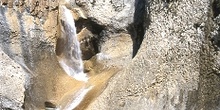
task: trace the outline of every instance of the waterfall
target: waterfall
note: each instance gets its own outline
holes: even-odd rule
[[[59,19],[61,31],[60,36],[58,39],[57,43],[56,52],[58,59],[60,65],[69,76],[71,76],[77,80],[82,81],[86,81],[88,80],[87,76],[83,71],[83,64],[81,56],[80,44],[77,38],[75,23],[72,15],[71,11],[64,6],[60,5],[62,6],[59,6]]]

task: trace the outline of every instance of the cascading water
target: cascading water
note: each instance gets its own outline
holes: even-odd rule
[[[58,39],[57,43],[56,52],[58,59],[60,65],[68,75],[76,79],[77,80],[87,82],[88,79],[86,74],[83,71],[83,64],[81,56],[80,44],[77,38],[75,23],[71,12],[69,9],[67,9],[65,5],[60,5],[59,8],[59,20],[61,31],[60,36]],[[84,97],[91,88],[92,90],[92,87],[91,86],[87,87],[84,86],[86,86],[86,82],[85,85],[81,87],[81,88],[79,91],[75,92],[71,92],[67,93],[67,95],[63,97],[59,103],[56,108],[56,110],[71,110],[73,109],[80,104]]]
[[[61,33],[60,33],[61,35],[57,42],[56,54],[57,54],[60,65],[65,71],[69,76],[71,76],[77,80],[82,81],[86,81],[88,80],[87,76],[83,71],[83,64],[81,56],[80,44],[77,38],[75,23],[72,15],[69,9],[68,9],[64,6],[61,5],[59,8],[59,13]]]
[[[90,75],[89,81],[87,76],[83,71],[83,64],[81,56],[80,44],[78,40],[77,39],[76,29],[73,17],[71,11],[64,5],[66,4],[60,4],[59,9],[59,20],[61,31],[60,36],[57,41],[56,52],[57,57],[60,65],[66,73],[74,78],[80,81],[78,81],[74,83],[75,85],[70,88],[69,87],[69,92],[67,92],[57,101],[55,109],[53,106],[53,110],[65,110],[82,109],[88,106],[89,103],[97,96],[98,96],[105,87],[108,80],[115,73],[116,69],[110,69],[106,70],[101,74],[95,75],[94,77]],[[64,84],[68,85],[68,82]],[[102,65],[98,65],[101,66],[102,68]],[[48,108],[47,106],[44,107]]]

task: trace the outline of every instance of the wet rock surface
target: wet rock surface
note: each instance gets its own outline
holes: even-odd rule
[[[219,0],[158,0],[159,1],[147,0],[145,2],[138,0],[89,0],[76,0],[76,10],[72,9],[74,17],[83,55],[85,71],[90,77],[88,85],[70,78],[59,65],[55,53],[58,36],[60,36],[58,20],[58,6],[60,1],[54,0],[50,1],[30,0],[12,1],[14,0],[2,0],[0,3],[0,43],[1,51],[0,60],[0,82],[1,86],[0,95],[0,109],[7,109],[43,109],[47,105],[53,105],[53,107],[64,104],[68,97],[73,95],[83,87],[89,87],[93,85],[94,87],[85,97],[76,109],[101,110],[117,110],[156,109],[160,110],[181,109],[196,109],[194,110],[206,109],[215,110],[220,108],[220,84],[219,29],[220,24],[219,9]]]

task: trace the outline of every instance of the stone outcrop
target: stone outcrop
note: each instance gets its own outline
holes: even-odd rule
[[[81,42],[84,61],[85,72],[91,77],[90,84],[97,85],[86,96],[77,109],[100,110],[131,110],[158,109],[156,110],[193,109],[197,110],[204,109],[216,110],[220,108],[220,58],[219,53],[220,33],[219,29],[220,23],[220,0],[214,0],[142,0],[76,0],[77,10],[72,10],[75,16],[77,31]],[[58,16],[58,0],[49,1],[31,0],[23,0],[19,1],[7,0],[2,0],[0,7],[0,44],[1,48],[0,63],[0,82],[1,86],[0,95],[0,108],[21,109],[30,109],[43,108],[45,103],[43,103],[48,101],[56,105],[61,100],[65,100],[67,96],[66,93],[77,91],[81,87],[82,83],[68,77],[59,65],[55,54],[57,39],[59,35]],[[78,13],[79,7],[83,10],[81,15]]]
[[[24,97],[25,87],[24,89],[25,81],[25,73],[26,73],[19,64],[18,64],[11,59],[10,59],[8,55],[6,54],[0,49],[0,60],[1,58],[0,64],[0,68],[1,72],[0,77],[1,80],[0,81],[1,88],[0,89],[0,108],[3,109],[7,109],[7,108],[19,110],[22,109],[22,106],[24,102]]]

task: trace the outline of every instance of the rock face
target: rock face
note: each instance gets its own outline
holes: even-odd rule
[[[198,110],[205,109],[216,110],[220,109],[220,57],[219,53],[220,45],[220,14],[220,0],[157,0],[159,1],[150,0],[76,0],[77,10],[80,6],[88,19],[77,18],[76,25],[78,34],[82,42],[82,46],[85,66],[85,70],[91,77],[91,82],[97,85],[86,97],[77,109],[100,110],[143,110],[147,109],[154,110],[158,110],[193,109]],[[57,105],[58,100],[65,99],[65,93],[76,91],[82,84],[82,83],[68,77],[58,64],[55,52],[57,39],[60,33],[57,21],[59,0],[52,1],[26,0],[20,1],[6,0],[2,0],[0,7],[0,44],[1,48],[0,63],[0,82],[1,86],[0,95],[0,108],[23,109],[22,104],[25,109],[35,109],[44,108],[44,102],[50,101]],[[108,70],[113,67],[119,68],[119,72]],[[103,80],[95,82],[95,78]],[[108,75],[106,71],[111,71]],[[97,74],[102,72],[106,74]],[[108,85],[105,88],[107,81]],[[112,76],[110,80],[107,79]]]
[[[133,22],[134,6],[134,0],[123,0],[125,1],[117,0],[99,0],[101,1],[95,0],[89,0],[91,1],[83,0],[76,0],[76,3],[80,6],[84,8],[88,15],[88,17],[93,19],[98,23],[106,26],[115,28],[119,30],[127,29],[126,28],[127,26]],[[124,16],[125,15],[127,16]]]
[[[21,109],[22,106],[24,102],[24,95],[25,87],[24,89],[25,79],[25,73],[26,73],[23,69],[22,71],[22,67],[16,63],[11,59],[10,59],[8,55],[6,55],[0,48],[0,60],[1,58],[0,64],[0,68],[1,72],[0,77],[0,83],[1,87],[0,92],[0,107],[1,109],[5,109],[9,108],[18,110]]]

